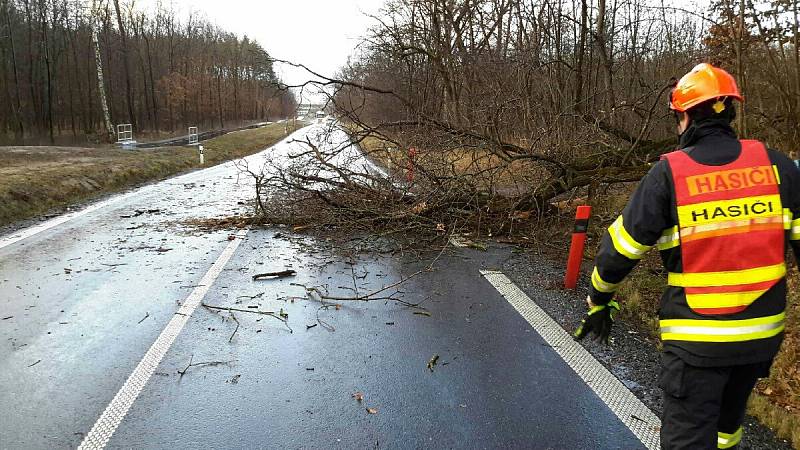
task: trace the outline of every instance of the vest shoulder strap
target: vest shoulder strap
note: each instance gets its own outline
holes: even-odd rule
[[[738,158],[730,163],[722,166],[729,165],[741,160],[756,161],[766,164],[771,164],[765,145],[761,142],[757,140],[740,140],[742,150]],[[685,150],[677,150],[672,152],[662,155],[660,159],[669,161],[670,169],[674,173],[688,167],[706,166],[691,158]]]

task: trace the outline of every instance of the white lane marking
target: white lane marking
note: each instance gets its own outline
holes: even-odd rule
[[[221,164],[175,177],[150,185],[145,186],[123,194],[118,195],[91,205],[83,209],[65,214],[46,221],[40,224],[16,231],[4,236],[0,236],[0,249],[6,247],[63,224],[134,196],[141,195],[177,182],[185,182],[197,178],[201,178],[232,164],[232,161],[227,161]],[[290,139],[294,139],[294,135],[303,132],[307,132],[307,126],[295,131],[285,138],[260,152],[248,156],[242,159],[247,159],[260,156],[266,151],[278,145],[285,144]]]
[[[79,211],[73,212],[48,220],[40,224],[19,231],[11,234],[0,239],[0,249],[18,242],[79,217],[120,201],[133,193],[120,195],[92,205]]]
[[[22,229],[0,238],[0,249],[11,245],[80,217],[135,196],[146,194],[157,189],[176,183],[185,182],[197,178],[201,178],[208,175],[211,172],[216,171],[223,167],[227,166],[231,162],[226,162],[216,166],[182,175],[136,189],[132,191],[114,196],[110,198],[91,205],[83,209],[62,215],[28,228]]]
[[[660,449],[660,419],[613,375],[543,310],[506,276],[500,271],[480,270],[482,274],[554,350],[586,383],[643,444],[647,449]]]
[[[86,436],[78,449],[100,449],[104,448],[151,377],[153,373],[183,328],[210,288],[247,234],[246,229],[243,234],[230,242],[185,301],[149,349]]]
[[[6,236],[0,238],[0,249],[11,245],[29,238],[35,235],[53,228],[106,207],[130,198],[136,196],[148,193],[156,189],[164,187],[165,183],[170,184],[177,182],[183,182],[201,176],[207,175],[209,171],[217,170],[222,167],[228,164],[227,162],[210,168],[178,176],[155,184],[145,186],[126,193],[117,195],[110,198],[91,205],[85,208],[59,216],[41,223],[37,225],[13,232]]]

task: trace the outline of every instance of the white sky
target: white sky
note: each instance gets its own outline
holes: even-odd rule
[[[359,39],[373,22],[366,14],[376,14],[385,0],[160,0],[165,5],[171,4],[183,19],[191,11],[201,13],[222,29],[257,40],[270,55],[276,58],[304,64],[322,75],[333,76],[338,69],[344,65],[358,43]],[[276,72],[286,84],[299,84],[308,80],[310,76],[306,71],[285,66],[276,68]],[[158,4],[159,0],[135,0],[136,9],[146,10]]]
[[[181,18],[186,18],[191,11],[203,15],[222,29],[257,40],[273,57],[303,64],[323,75],[332,76],[344,65],[368,27],[375,22],[365,14],[377,15],[385,0],[128,0],[133,1],[138,10],[153,8],[160,2],[167,5],[171,4]],[[276,72],[284,82],[291,85],[300,84],[309,80],[312,76],[303,70],[285,66],[275,66]],[[704,0],[667,0],[665,3],[702,11],[705,7],[697,8],[698,1],[703,4]],[[315,99],[306,92],[306,99]]]

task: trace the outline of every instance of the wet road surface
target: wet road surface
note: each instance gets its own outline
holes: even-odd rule
[[[403,301],[423,304],[430,316],[391,301],[359,302],[339,301],[339,308],[306,298],[304,286],[319,286],[334,296],[346,297],[379,289],[421,269],[423,262],[377,254],[351,255],[322,241],[278,229],[241,232],[241,241],[201,301],[209,305],[287,314],[293,333],[273,317],[247,313],[196,308],[108,442],[108,448],[585,448],[642,448],[642,444],[499,293],[481,275],[478,269],[499,267],[506,253],[454,249],[437,260],[435,271],[417,276],[400,287]],[[181,305],[229,244],[230,231],[200,232],[181,223],[190,218],[224,217],[244,210],[253,188],[230,163],[153,185],[95,211],[0,249],[0,406],[0,448],[77,448]],[[253,282],[253,273],[294,269],[296,277]],[[254,165],[283,151],[282,145],[250,158]],[[431,371],[427,364],[438,355]]]

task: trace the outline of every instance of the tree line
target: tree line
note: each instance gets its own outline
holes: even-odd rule
[[[222,128],[240,123],[289,116],[297,106],[293,96],[280,86],[269,55],[258,42],[225,31],[194,14],[181,20],[173,9],[162,6],[147,13],[119,0],[0,0],[0,139],[15,143],[54,141],[60,138],[99,140],[109,140],[115,124],[130,123],[137,132],[173,132],[191,126]]]
[[[735,124],[742,136],[760,138],[788,152],[800,146],[800,63],[798,23],[798,0],[717,0],[699,10],[684,9],[659,0],[389,0],[361,47],[361,52],[336,78],[338,88],[330,97],[340,114],[355,122],[363,135],[379,136],[404,148],[415,147],[433,163],[473,150],[472,174],[489,178],[516,164],[525,166],[527,192],[515,200],[518,208],[543,206],[554,196],[582,187],[638,179],[658,156],[676,146],[675,123],[667,107],[668,94],[676,79],[704,60],[725,67],[738,79],[746,101]],[[464,178],[446,165],[429,176],[429,188],[447,192],[465,187]],[[467,181],[468,191],[486,182]],[[500,170],[484,170],[491,165]]]

